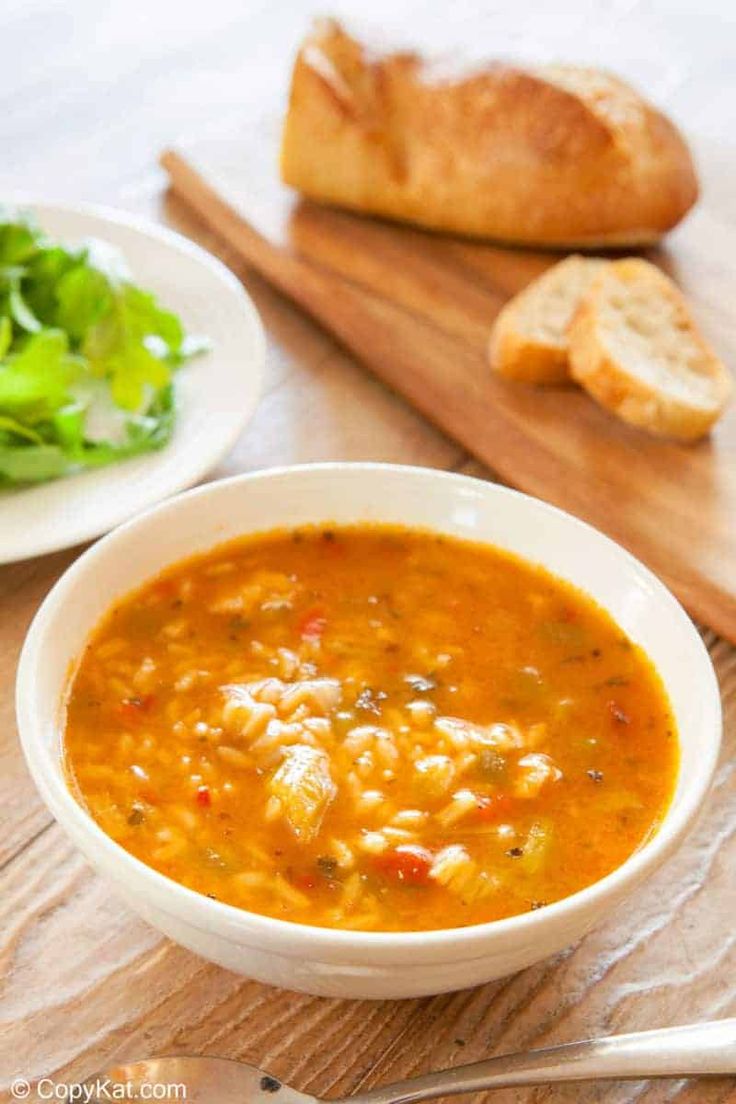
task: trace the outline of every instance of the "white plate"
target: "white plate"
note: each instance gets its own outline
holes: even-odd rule
[[[171,442],[162,450],[28,488],[0,491],[0,563],[7,563],[65,548],[101,535],[152,504],[196,483],[230,450],[257,405],[265,353],[264,334],[257,311],[233,274],[215,258],[175,233],[119,212],[92,206],[73,207],[28,204],[45,231],[69,244],[93,236],[107,241],[121,251],[137,285],[155,292],[163,306],[178,313],[188,333],[210,338],[212,350],[186,364],[177,375],[175,385],[178,411]]]

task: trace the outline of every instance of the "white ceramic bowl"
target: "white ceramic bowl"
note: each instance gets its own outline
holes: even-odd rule
[[[33,777],[48,807],[93,865],[111,880],[130,906],[171,938],[225,967],[269,983],[323,995],[371,998],[410,997],[463,988],[517,971],[571,944],[655,871],[680,842],[705,797],[716,762],[721,732],[720,700],[712,664],[696,630],[676,600],[648,570],[605,536],[561,511],[509,489],[465,477],[423,469],[372,464],[325,464],[267,471],[215,483],[173,498],[113,532],[81,556],[54,587],[35,617],[22,652],[17,681],[17,711],[23,747]],[[682,759],[674,801],[657,835],[617,870],[586,889],[541,910],[508,919],[460,929],[412,933],[358,933],[298,925],[246,912],[190,891],[138,861],[106,836],[74,799],[65,784],[60,758],[62,719],[69,676],[89,634],[110,603],[172,562],[241,534],[312,522],[354,522],[364,520],[402,523],[487,542],[514,551],[578,585],[609,610],[623,630],[647,651],[667,686],[679,729]]]

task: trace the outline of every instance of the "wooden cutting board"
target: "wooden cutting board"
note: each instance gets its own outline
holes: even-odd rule
[[[245,148],[233,142],[206,142],[184,154],[169,151],[161,158],[175,192],[241,257],[329,329],[376,374],[509,483],[572,512],[621,542],[662,577],[694,616],[736,643],[736,409],[731,408],[710,439],[690,447],[662,442],[622,425],[576,388],[544,390],[498,380],[487,369],[486,346],[493,318],[506,300],[558,258],[550,254],[501,248],[437,235],[344,213],[298,200],[278,183],[272,158],[247,158]],[[728,364],[736,365],[736,277],[730,260],[736,252],[736,209],[729,214],[703,204],[669,240],[666,248],[649,253],[685,288],[706,331]]]

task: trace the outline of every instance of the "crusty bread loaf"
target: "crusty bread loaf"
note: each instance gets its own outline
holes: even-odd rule
[[[599,272],[581,301],[568,330],[571,374],[599,403],[629,423],[653,433],[686,441],[705,435],[722,412],[733,390],[732,377],[697,329],[682,294],[658,268],[642,259],[629,258],[609,263]]]
[[[584,293],[606,262],[600,259],[572,255],[544,272],[504,306],[494,322],[489,347],[491,365],[495,372],[507,378],[538,384],[560,384],[570,381],[567,329]]]
[[[458,76],[427,65],[415,54],[378,55],[368,51],[332,20],[319,22],[302,46],[295,63],[281,153],[282,180],[315,200],[440,230],[519,243],[572,248],[635,245],[653,242],[683,217],[697,197],[697,180],[688,148],[673,124],[621,80],[593,69],[559,65],[525,68],[494,63]]]

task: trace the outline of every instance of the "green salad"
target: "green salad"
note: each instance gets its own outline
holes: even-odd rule
[[[154,295],[131,282],[118,255],[106,243],[91,241],[73,249],[47,237],[31,218],[0,210],[0,487],[43,481],[85,468],[96,467],[162,447],[170,439],[175,415],[172,375],[180,365],[205,347],[204,342],[186,336],[179,318],[159,305]]]

